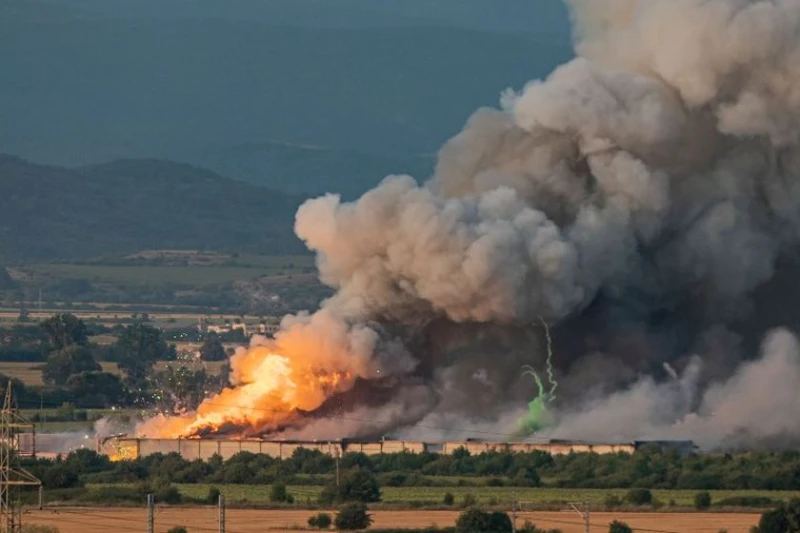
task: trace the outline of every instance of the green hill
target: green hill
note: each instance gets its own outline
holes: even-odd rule
[[[422,180],[432,170],[434,153],[479,106],[497,104],[501,92],[508,87],[521,88],[529,79],[544,75],[571,56],[565,9],[559,0],[505,0],[499,4],[485,0],[234,0],[222,2],[215,0],[39,0],[35,3],[0,0],[0,73],[0,150],[44,163],[73,166],[99,163],[121,157],[149,157],[186,162],[291,194],[341,192],[351,197],[377,184],[386,174],[407,172]]]
[[[0,155],[0,261],[5,264],[27,261],[62,260],[131,252],[148,249],[192,249],[277,254],[301,254],[305,248],[293,233],[294,214],[302,198],[222,177],[205,169],[159,160],[121,160],[106,164],[76,169],[34,164],[13,156]]]

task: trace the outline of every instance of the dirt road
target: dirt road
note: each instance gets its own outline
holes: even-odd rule
[[[649,533],[716,533],[724,528],[729,533],[747,533],[750,527],[758,522],[759,514],[679,513],[598,513],[591,514],[592,532],[605,533],[611,520],[621,520],[629,524],[634,530]],[[32,511],[23,515],[23,523],[57,526],[61,533],[147,532],[147,512],[143,509],[96,508],[65,508],[57,510]],[[315,513],[311,511],[242,510],[227,509],[227,533],[260,533],[266,531],[277,533],[290,533],[307,527],[307,518]],[[155,516],[155,532],[162,533],[177,525],[187,526],[189,532],[217,532],[217,509],[212,507],[183,508],[157,508]],[[374,528],[398,527],[403,528],[419,528],[433,525],[452,526],[459,513],[452,511],[374,511]],[[580,517],[573,512],[535,512],[519,514],[519,526],[527,519],[533,521],[538,527],[548,529],[558,528],[565,533],[584,533]]]

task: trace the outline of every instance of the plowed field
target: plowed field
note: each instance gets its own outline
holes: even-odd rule
[[[747,533],[750,527],[758,522],[759,514],[692,513],[614,513],[598,512],[591,515],[592,532],[605,533],[611,520],[621,520],[627,523],[636,531],[655,533],[716,533],[724,528],[729,533]],[[66,508],[55,510],[34,511],[24,514],[23,523],[57,526],[61,533],[147,532],[147,514],[145,509],[93,508]],[[306,528],[307,518],[315,513],[311,511],[259,510],[227,509],[227,533],[260,533],[266,531],[289,533]],[[212,507],[182,508],[165,508],[155,510],[155,532],[162,533],[177,525],[187,526],[189,532],[217,532],[217,509]],[[418,528],[433,525],[452,526],[458,514],[454,511],[373,511],[374,528]],[[580,517],[573,512],[535,512],[519,514],[518,520],[520,526],[526,519],[545,529],[557,528],[566,533],[583,533],[584,529]]]

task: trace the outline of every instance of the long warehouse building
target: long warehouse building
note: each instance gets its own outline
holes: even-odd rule
[[[299,448],[314,450],[333,456],[339,456],[348,452],[359,452],[369,455],[396,453],[400,452],[450,454],[462,447],[474,455],[486,452],[502,452],[523,453],[539,451],[555,455],[575,453],[595,453],[602,454],[625,453],[631,454],[643,446],[654,443],[662,447],[677,449],[684,454],[695,450],[692,441],[639,441],[624,443],[591,443],[562,440],[551,440],[544,442],[496,442],[473,440],[432,443],[418,441],[390,440],[383,439],[371,441],[355,440],[324,441],[275,440],[243,439],[239,440],[225,439],[155,439],[119,436],[98,440],[97,451],[116,459],[134,459],[154,454],[178,453],[186,460],[207,460],[216,455],[227,459],[240,452],[250,452],[285,459],[290,457]]]

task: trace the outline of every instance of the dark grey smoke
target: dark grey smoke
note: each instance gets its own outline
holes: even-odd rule
[[[438,401],[432,409],[425,403],[426,421],[456,417],[462,425],[498,420],[533,391],[517,376],[522,362],[542,364],[542,344],[534,324],[542,317],[555,326],[556,358],[560,377],[558,426],[545,434],[574,438],[609,439],[681,435],[710,447],[773,437],[800,432],[789,376],[799,376],[796,340],[788,333],[773,333],[757,363],[741,364],[756,357],[758,340],[771,326],[793,325],[794,287],[800,219],[798,128],[800,121],[800,69],[800,4],[794,0],[572,0],[578,57],[518,93],[506,92],[500,110],[478,110],[462,131],[442,148],[434,176],[422,186],[408,176],[392,176],[351,204],[332,194],[306,203],[297,213],[296,232],[317,255],[322,281],[337,290],[322,311],[356,332],[369,323],[390,324]],[[400,376],[409,369],[408,361],[394,367]],[[515,429],[494,424],[498,434]]]

